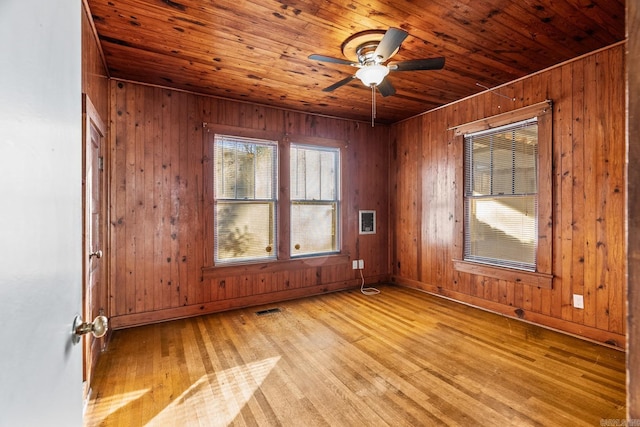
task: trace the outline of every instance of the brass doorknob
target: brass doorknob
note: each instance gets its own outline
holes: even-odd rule
[[[74,320],[72,329],[74,342],[75,343],[79,342],[81,336],[86,334],[91,333],[97,338],[104,336],[108,330],[108,319],[105,315],[100,315],[95,318],[93,322],[89,323],[87,322],[83,322],[82,316],[77,315]]]
[[[93,257],[97,258],[101,258],[103,254],[102,250],[98,250],[89,254],[89,259],[92,259]]]

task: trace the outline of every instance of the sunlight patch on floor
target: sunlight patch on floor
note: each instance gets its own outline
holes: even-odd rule
[[[197,418],[202,425],[219,426],[228,426],[238,415],[279,361],[281,356],[277,356],[228,369],[223,371],[204,375],[193,384],[151,420],[149,425],[173,425],[181,421],[176,419],[177,408],[188,402],[191,408],[196,407],[196,413],[184,414],[192,424]]]
[[[131,392],[127,392],[107,397],[98,397],[93,405],[95,409],[93,411],[92,417],[101,420],[106,420],[108,417],[127,405],[141,398],[148,393],[149,389],[139,389]]]

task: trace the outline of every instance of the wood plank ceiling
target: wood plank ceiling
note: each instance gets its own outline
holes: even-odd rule
[[[377,122],[393,123],[484,90],[482,86],[491,88],[624,39],[625,29],[625,0],[350,0],[87,0],[111,77],[136,81],[295,110],[368,121],[371,114],[371,91],[356,79],[347,85],[327,94],[322,89],[353,74],[356,69],[351,66],[308,60],[310,53],[342,58],[341,45],[349,36],[364,30],[397,27],[410,33],[393,59],[397,61],[444,56],[447,62],[442,70],[394,72],[387,77],[396,89],[396,95],[383,98],[377,94]],[[509,95],[507,86],[502,92]]]

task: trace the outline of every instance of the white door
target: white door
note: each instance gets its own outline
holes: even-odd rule
[[[82,426],[82,347],[73,344],[71,330],[74,316],[81,312],[82,252],[81,49],[81,2],[77,0],[0,0],[0,175],[0,426]]]

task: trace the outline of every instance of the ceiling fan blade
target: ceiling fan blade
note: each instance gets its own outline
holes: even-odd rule
[[[337,82],[330,86],[321,90],[324,92],[331,92],[338,88],[347,84],[352,80],[355,78],[355,74],[354,76],[350,76],[342,80]]]
[[[397,92],[396,91],[392,84],[390,83],[388,79],[384,79],[381,83],[377,85],[377,87],[382,96],[385,97],[393,95]]]
[[[308,57],[308,59],[319,61],[334,63],[346,65],[357,66],[352,61],[336,58],[321,55],[313,54]]]
[[[438,58],[422,59],[402,61],[398,62],[392,62],[388,64],[389,71],[403,71],[426,70],[438,70],[444,68],[445,59],[443,56]]]
[[[378,45],[375,51],[374,56],[381,58],[380,61],[383,62],[385,61],[394,54],[404,40],[409,34],[403,30],[391,27],[387,31]]]

